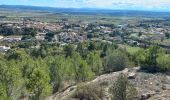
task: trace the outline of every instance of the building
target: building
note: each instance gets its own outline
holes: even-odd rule
[[[3,40],[5,42],[17,42],[21,41],[22,37],[23,36],[12,36],[8,37],[4,37]]]
[[[2,46],[0,46],[0,52],[5,52],[11,49],[10,47]]]
[[[45,39],[46,33],[38,33],[35,37],[37,41],[44,41]]]

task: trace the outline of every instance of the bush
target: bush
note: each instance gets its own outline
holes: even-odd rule
[[[135,88],[134,89],[133,85],[131,85],[128,81],[126,76],[122,74],[121,74],[118,78],[117,80],[111,88],[110,91],[112,95],[112,100],[137,100],[137,92]]]
[[[126,54],[120,51],[117,50],[112,52],[107,54],[106,61],[105,69],[104,69],[106,73],[117,71],[121,71],[122,70],[129,65],[127,65],[128,63],[128,58]]]
[[[76,98],[80,100],[101,100],[104,95],[103,89],[105,89],[99,85],[93,84],[86,85],[82,84],[83,85],[78,86],[76,91],[73,95],[73,96],[71,97]]]
[[[102,74],[103,70],[102,59],[101,61],[100,54],[97,52],[91,52],[88,56],[87,58],[87,62],[91,68],[91,70],[96,74],[94,75],[98,75]]]
[[[141,69],[146,70],[150,72],[165,72],[170,71],[170,60],[169,62],[170,56],[166,54],[165,53],[165,52],[157,46],[151,46],[150,48],[142,52],[140,52],[140,53],[137,58],[138,58],[141,68]]]
[[[164,72],[167,71],[170,71],[170,62],[169,58],[170,60],[170,55],[164,55],[166,54],[162,55],[158,55],[160,56],[157,58],[157,65],[158,69],[157,67],[158,71]]]

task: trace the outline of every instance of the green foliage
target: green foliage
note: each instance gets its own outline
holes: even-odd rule
[[[47,41],[52,41],[52,39],[53,39],[55,34],[52,32],[50,32],[46,34],[45,39],[49,40]]]
[[[89,52],[86,45],[88,44],[84,42],[83,43],[79,43],[77,46],[77,50],[75,51],[80,52],[78,53],[82,56],[80,57],[86,58],[89,53]]]
[[[9,63],[4,63],[8,61],[1,61],[0,64],[0,88],[1,86],[0,91],[1,89],[0,94],[0,99],[5,100],[9,100],[18,99],[20,95],[23,84],[23,80],[21,76],[21,74],[19,68],[18,66],[17,68],[17,64],[13,61],[12,61]]]
[[[166,31],[165,36],[168,40],[170,37],[170,33],[167,33]]]
[[[33,38],[37,33],[37,29],[33,28],[28,28],[24,27],[23,30],[23,34],[26,35],[31,35]]]
[[[39,47],[41,48],[37,49],[36,48],[31,51],[31,56],[34,57],[39,58],[37,57],[42,57],[42,58],[46,57],[48,52],[47,51],[44,47]]]
[[[50,76],[51,79],[50,82],[51,83],[53,87],[53,91],[54,93],[58,91],[60,89],[61,89],[63,82],[66,78],[68,74],[67,73],[68,70],[66,69],[69,69],[69,63],[70,62],[66,61],[65,57],[59,56],[55,57],[56,58],[52,57],[48,57],[46,58],[47,60],[47,65],[48,63],[50,74],[49,72]],[[70,69],[69,71],[71,71]]]
[[[117,79],[113,86],[112,86],[110,90],[112,94],[112,100],[137,100],[137,92],[135,88],[129,83],[126,76],[122,74],[117,78]]]
[[[157,62],[158,70],[161,72],[165,72],[168,71],[166,72],[170,71],[170,62],[169,58],[170,60],[170,55],[162,54],[163,55],[159,55],[158,59],[157,57]]]
[[[144,51],[141,51],[137,54],[139,54],[137,58],[135,58],[139,60],[137,60],[140,64],[142,69],[146,70],[150,72],[163,72],[170,71],[170,63],[168,59],[170,58],[170,56],[167,54],[164,53],[166,52],[162,50],[157,46],[151,46],[150,48]]]
[[[74,51],[74,46],[69,44],[70,45],[66,45],[64,48],[64,50],[66,57],[71,57],[73,55]]]
[[[17,99],[23,97],[28,98],[34,100],[40,100],[44,98],[52,93],[55,93],[68,87],[74,84],[81,82],[85,82],[93,79],[95,75],[101,75],[102,73],[115,71],[124,69],[128,63],[128,58],[127,54],[120,50],[114,50],[118,47],[113,44],[96,42],[88,43],[90,42],[78,43],[77,49],[72,45],[68,45],[64,47],[60,47],[59,45],[54,44],[42,43],[40,48],[30,49],[32,48],[26,49],[28,48],[20,49],[13,49],[1,55],[0,60],[0,80],[2,81],[0,84],[0,99],[5,100]],[[97,87],[93,88],[89,87],[93,90],[86,90],[85,91],[83,87],[83,91],[92,97],[100,98],[99,91],[101,92]],[[103,67],[103,62],[106,63],[107,67]],[[105,56],[101,56],[101,52],[106,54]],[[83,95],[81,91],[81,88],[79,94]],[[91,43],[91,47],[89,47]],[[102,60],[105,59],[106,61]],[[90,93],[95,92],[92,94]]]
[[[83,81],[83,82],[93,78],[94,74],[91,70],[91,69],[88,65],[86,61],[82,60],[81,56],[77,53],[76,52],[73,56],[72,61],[73,65],[73,69],[75,74],[74,76],[76,81]]]
[[[102,59],[101,61],[100,54],[97,52],[92,52],[88,55],[87,60],[87,61],[89,65],[90,66],[92,71],[97,75],[98,75],[102,74],[103,70]]]
[[[89,51],[96,50],[97,50],[97,43],[93,42],[90,42],[88,48]]]
[[[25,73],[25,74],[26,86],[27,90],[31,93],[33,93],[33,94],[32,98],[36,100],[42,99],[41,98],[41,97],[49,95],[51,91],[51,87],[49,83],[50,82],[50,78],[48,73],[49,73],[45,63],[44,64],[42,60],[38,60],[34,62],[33,60],[32,62],[30,71],[29,69],[27,69],[27,73]],[[28,63],[27,65],[29,65]]]
[[[94,34],[90,33],[88,35],[87,33],[87,38],[91,39],[92,38],[94,37]]]
[[[32,44],[31,42],[23,42],[19,44],[18,47],[21,48],[29,48],[33,45]]]
[[[72,98],[74,98],[82,100],[101,100],[102,98],[103,96],[104,98],[104,88],[97,84],[91,84],[85,85],[87,84],[82,84],[78,86],[76,91],[73,95]]]
[[[6,59],[9,60],[16,60],[21,61],[27,59],[25,58],[29,58],[29,57],[24,50],[11,50],[7,52],[5,56]]]
[[[104,68],[105,72],[109,73],[108,72],[118,71],[122,70],[126,67],[128,67],[127,63],[128,65],[128,58],[126,54],[121,51],[115,50],[113,52],[111,51],[108,52],[106,57],[105,70]]]
[[[28,40],[32,38],[32,36],[30,35],[26,35],[22,37],[22,40]]]

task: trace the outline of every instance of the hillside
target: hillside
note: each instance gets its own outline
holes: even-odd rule
[[[108,83],[108,86],[104,88],[105,94],[105,95],[103,98],[103,100],[111,100],[110,97],[110,93],[108,92],[108,88],[112,85],[119,75],[123,73],[123,74],[127,74],[129,82],[134,85],[138,92],[138,97],[142,99],[143,100],[168,100],[170,97],[169,92],[170,94],[170,76],[168,75],[158,73],[156,74],[147,73],[139,71],[139,69],[137,66],[136,68],[128,69],[122,70],[124,71],[114,72],[112,73],[99,76],[95,79],[89,82],[83,84],[89,86],[93,84]],[[61,92],[59,92],[55,94],[50,97],[49,97],[45,100],[80,100],[78,99],[71,99],[70,96],[72,96],[76,90],[78,86],[76,85],[74,86],[72,86]]]
[[[2,10],[6,9],[10,10],[25,11],[39,11],[43,12],[60,13],[71,14],[76,15],[80,14],[81,15],[103,15],[118,16],[135,17],[139,16],[148,17],[169,17],[170,13],[170,12],[162,12],[148,11],[132,10],[117,10],[105,9],[89,8],[64,8],[48,7],[31,6],[17,5],[0,5],[0,11],[2,8]]]

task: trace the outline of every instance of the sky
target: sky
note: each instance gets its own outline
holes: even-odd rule
[[[4,4],[7,5],[24,5],[41,6],[55,7],[70,8],[93,8],[110,9],[116,9],[123,10],[121,9],[134,10],[149,10],[166,11],[170,11],[170,0],[0,0],[0,5]]]

